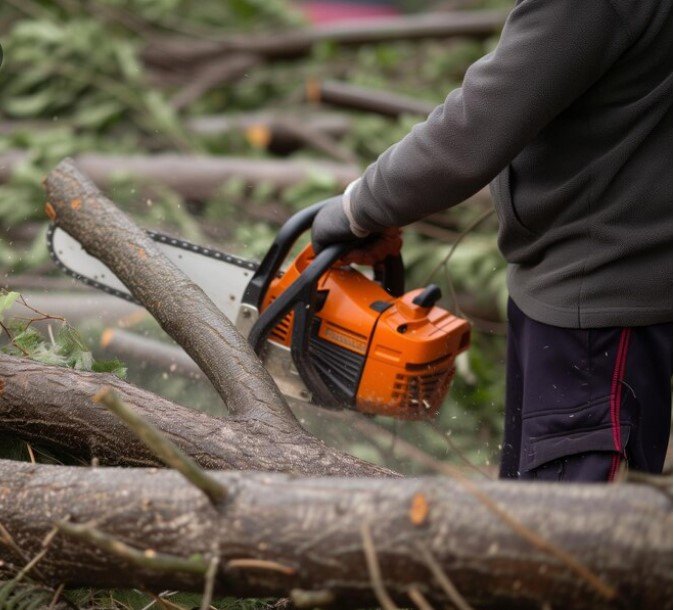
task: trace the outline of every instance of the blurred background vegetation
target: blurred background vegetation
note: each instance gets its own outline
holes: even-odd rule
[[[316,24],[316,6],[276,0],[7,0],[0,4],[0,41],[5,51],[0,76],[0,288],[22,292],[28,304],[55,316],[65,315],[70,324],[64,331],[60,319],[43,322],[40,337],[31,331],[20,338],[22,352],[45,361],[84,368],[100,367],[127,375],[128,380],[192,407],[219,413],[218,400],[206,383],[150,360],[126,358],[100,344],[106,328],[117,327],[168,342],[156,325],[142,313],[126,310],[101,317],[85,306],[91,292],[56,271],[47,254],[42,176],[62,158],[70,155],[95,170],[106,193],[141,224],[251,258],[262,256],[283,220],[296,210],[344,189],[344,174],[355,176],[423,117],[423,107],[431,108],[460,84],[466,68],[496,44],[498,28],[489,34],[352,44],[319,37],[301,52],[260,55],[254,44],[289,33],[332,27],[332,23]],[[398,422],[350,415],[342,419],[304,408],[297,412],[303,423],[326,441],[362,457],[414,474],[426,470],[404,453],[404,444],[411,443],[439,460],[455,462],[476,476],[496,476],[504,398],[504,348],[505,268],[495,244],[496,225],[488,195],[481,193],[467,202],[406,229],[404,251],[408,287],[422,286],[431,277],[443,288],[443,306],[471,320],[474,329],[471,351],[459,360],[451,393],[436,422]],[[161,160],[167,153],[197,164],[243,158],[258,172],[252,177],[207,178],[195,188],[160,170],[143,176],[138,156]],[[321,92],[325,82],[355,85],[376,95],[405,96],[410,106],[396,113],[349,108]],[[386,15],[461,10],[481,14],[510,7],[506,0],[423,2],[386,2]],[[85,607],[173,607],[142,594],[114,594],[86,591],[75,602]],[[272,161],[308,168],[300,178],[280,184],[264,163]],[[28,449],[0,438],[0,454],[28,458]],[[14,333],[24,332],[8,304],[3,318]],[[264,607],[264,602],[229,601],[223,608]],[[68,456],[55,456],[35,447],[36,459],[68,461]],[[170,598],[182,608],[197,603]]]

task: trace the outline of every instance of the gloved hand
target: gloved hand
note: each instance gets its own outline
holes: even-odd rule
[[[357,240],[368,234],[357,235],[352,232],[349,220],[345,212],[342,200],[343,196],[333,198],[334,199],[328,203],[324,205],[314,220],[311,232],[312,246],[316,255],[328,246],[337,243],[345,243]]]
[[[351,203],[350,194],[357,181],[348,186],[343,195],[326,204],[317,215],[312,226],[312,247],[317,254],[326,247],[335,243],[346,243],[367,237],[369,233],[356,225],[352,218],[352,214],[348,213]],[[345,264],[352,263],[371,266],[384,260],[386,256],[397,255],[400,251],[402,244],[400,228],[388,228],[369,242],[366,246],[352,250],[342,259]]]

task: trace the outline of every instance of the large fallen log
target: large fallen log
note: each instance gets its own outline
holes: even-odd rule
[[[93,373],[52,366],[0,353],[0,431],[89,462],[95,458],[101,465],[160,466],[161,462],[130,434],[124,424],[102,406],[93,402],[92,397],[104,386],[112,386],[122,399],[204,468],[273,471],[309,476],[324,475],[359,476],[393,476],[391,471],[362,461],[327,446],[312,436],[292,433],[283,434],[280,430],[263,425],[253,425],[248,421],[219,418],[192,410],[135,387],[109,374]]]
[[[342,189],[361,174],[360,169],[356,165],[326,161],[270,159],[256,159],[233,157],[220,157],[169,153],[150,155],[133,155],[127,156],[87,153],[76,157],[75,162],[78,168],[85,173],[101,188],[107,188],[115,178],[128,177],[147,184],[158,184],[171,188],[187,199],[200,201],[213,197],[221,186],[229,180],[235,178],[251,186],[265,182],[278,190],[303,182],[318,174],[327,175],[334,179],[336,190]],[[27,156],[26,152],[15,150],[0,154],[0,182],[8,181],[14,170]]]
[[[187,119],[185,125],[188,131],[204,137],[220,137],[236,132],[248,133],[252,130],[266,130],[269,135],[270,143],[280,146],[298,145],[295,134],[288,132],[286,126],[289,122],[293,124],[300,122],[314,130],[322,132],[334,137],[343,137],[352,127],[352,119],[345,114],[334,112],[317,112],[308,107],[297,111],[271,112],[258,112],[200,116]]]
[[[174,471],[143,469],[93,469],[0,462],[0,521],[25,557],[33,557],[42,550],[42,541],[61,522],[67,522],[53,538],[37,567],[45,581],[77,586],[202,590],[208,566],[215,567],[213,582],[216,591],[239,596],[289,596],[302,599],[301,591],[314,593],[310,598],[341,609],[381,604],[381,592],[408,607],[410,589],[417,588],[431,603],[446,603],[448,581],[474,608],[562,609],[669,608],[672,600],[671,505],[666,496],[645,486],[539,485],[485,482],[478,485],[504,509],[547,537],[550,543],[574,554],[602,585],[595,588],[544,550],[533,547],[460,484],[441,478],[391,480],[363,479],[296,479],[274,474],[233,473],[212,475],[228,494],[223,504],[215,505]],[[4,561],[0,573],[15,570],[26,560],[0,545]]]
[[[192,65],[197,62],[206,61],[228,54],[249,53],[269,59],[296,57],[306,55],[316,44],[325,42],[342,46],[352,46],[402,40],[439,39],[454,37],[465,37],[484,38],[497,34],[502,28],[506,15],[502,10],[429,13],[399,17],[391,17],[367,20],[349,21],[278,33],[249,34],[225,37],[221,40],[215,41],[173,36],[167,37],[155,37],[142,52],[142,59],[150,67],[172,69],[181,64]]]

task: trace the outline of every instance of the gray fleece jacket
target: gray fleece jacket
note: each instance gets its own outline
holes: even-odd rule
[[[520,0],[509,16],[496,49],[468,69],[462,87],[456,90],[420,124],[369,167],[350,193],[352,221],[367,232],[403,225],[459,203],[489,183],[500,223],[499,246],[509,265],[508,281],[511,297],[529,317],[548,324],[572,328],[648,325],[672,320],[672,0]]]

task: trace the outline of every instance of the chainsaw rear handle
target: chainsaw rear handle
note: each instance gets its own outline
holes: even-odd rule
[[[264,297],[273,279],[277,276],[282,264],[294,244],[301,235],[311,227],[316,216],[323,206],[332,203],[341,198],[341,195],[321,201],[294,214],[283,225],[247,287],[242,298],[242,302],[260,309]],[[374,266],[375,280],[379,282],[385,290],[394,296],[401,296],[404,292],[404,268],[401,255],[386,257],[382,264]],[[351,249],[365,245],[371,238],[364,239],[328,247],[321,254],[326,251],[337,252],[335,247],[339,246],[341,254],[332,260],[323,270],[318,277],[340,258]],[[319,260],[325,261],[333,257],[326,257]],[[315,259],[320,259],[320,253]]]

